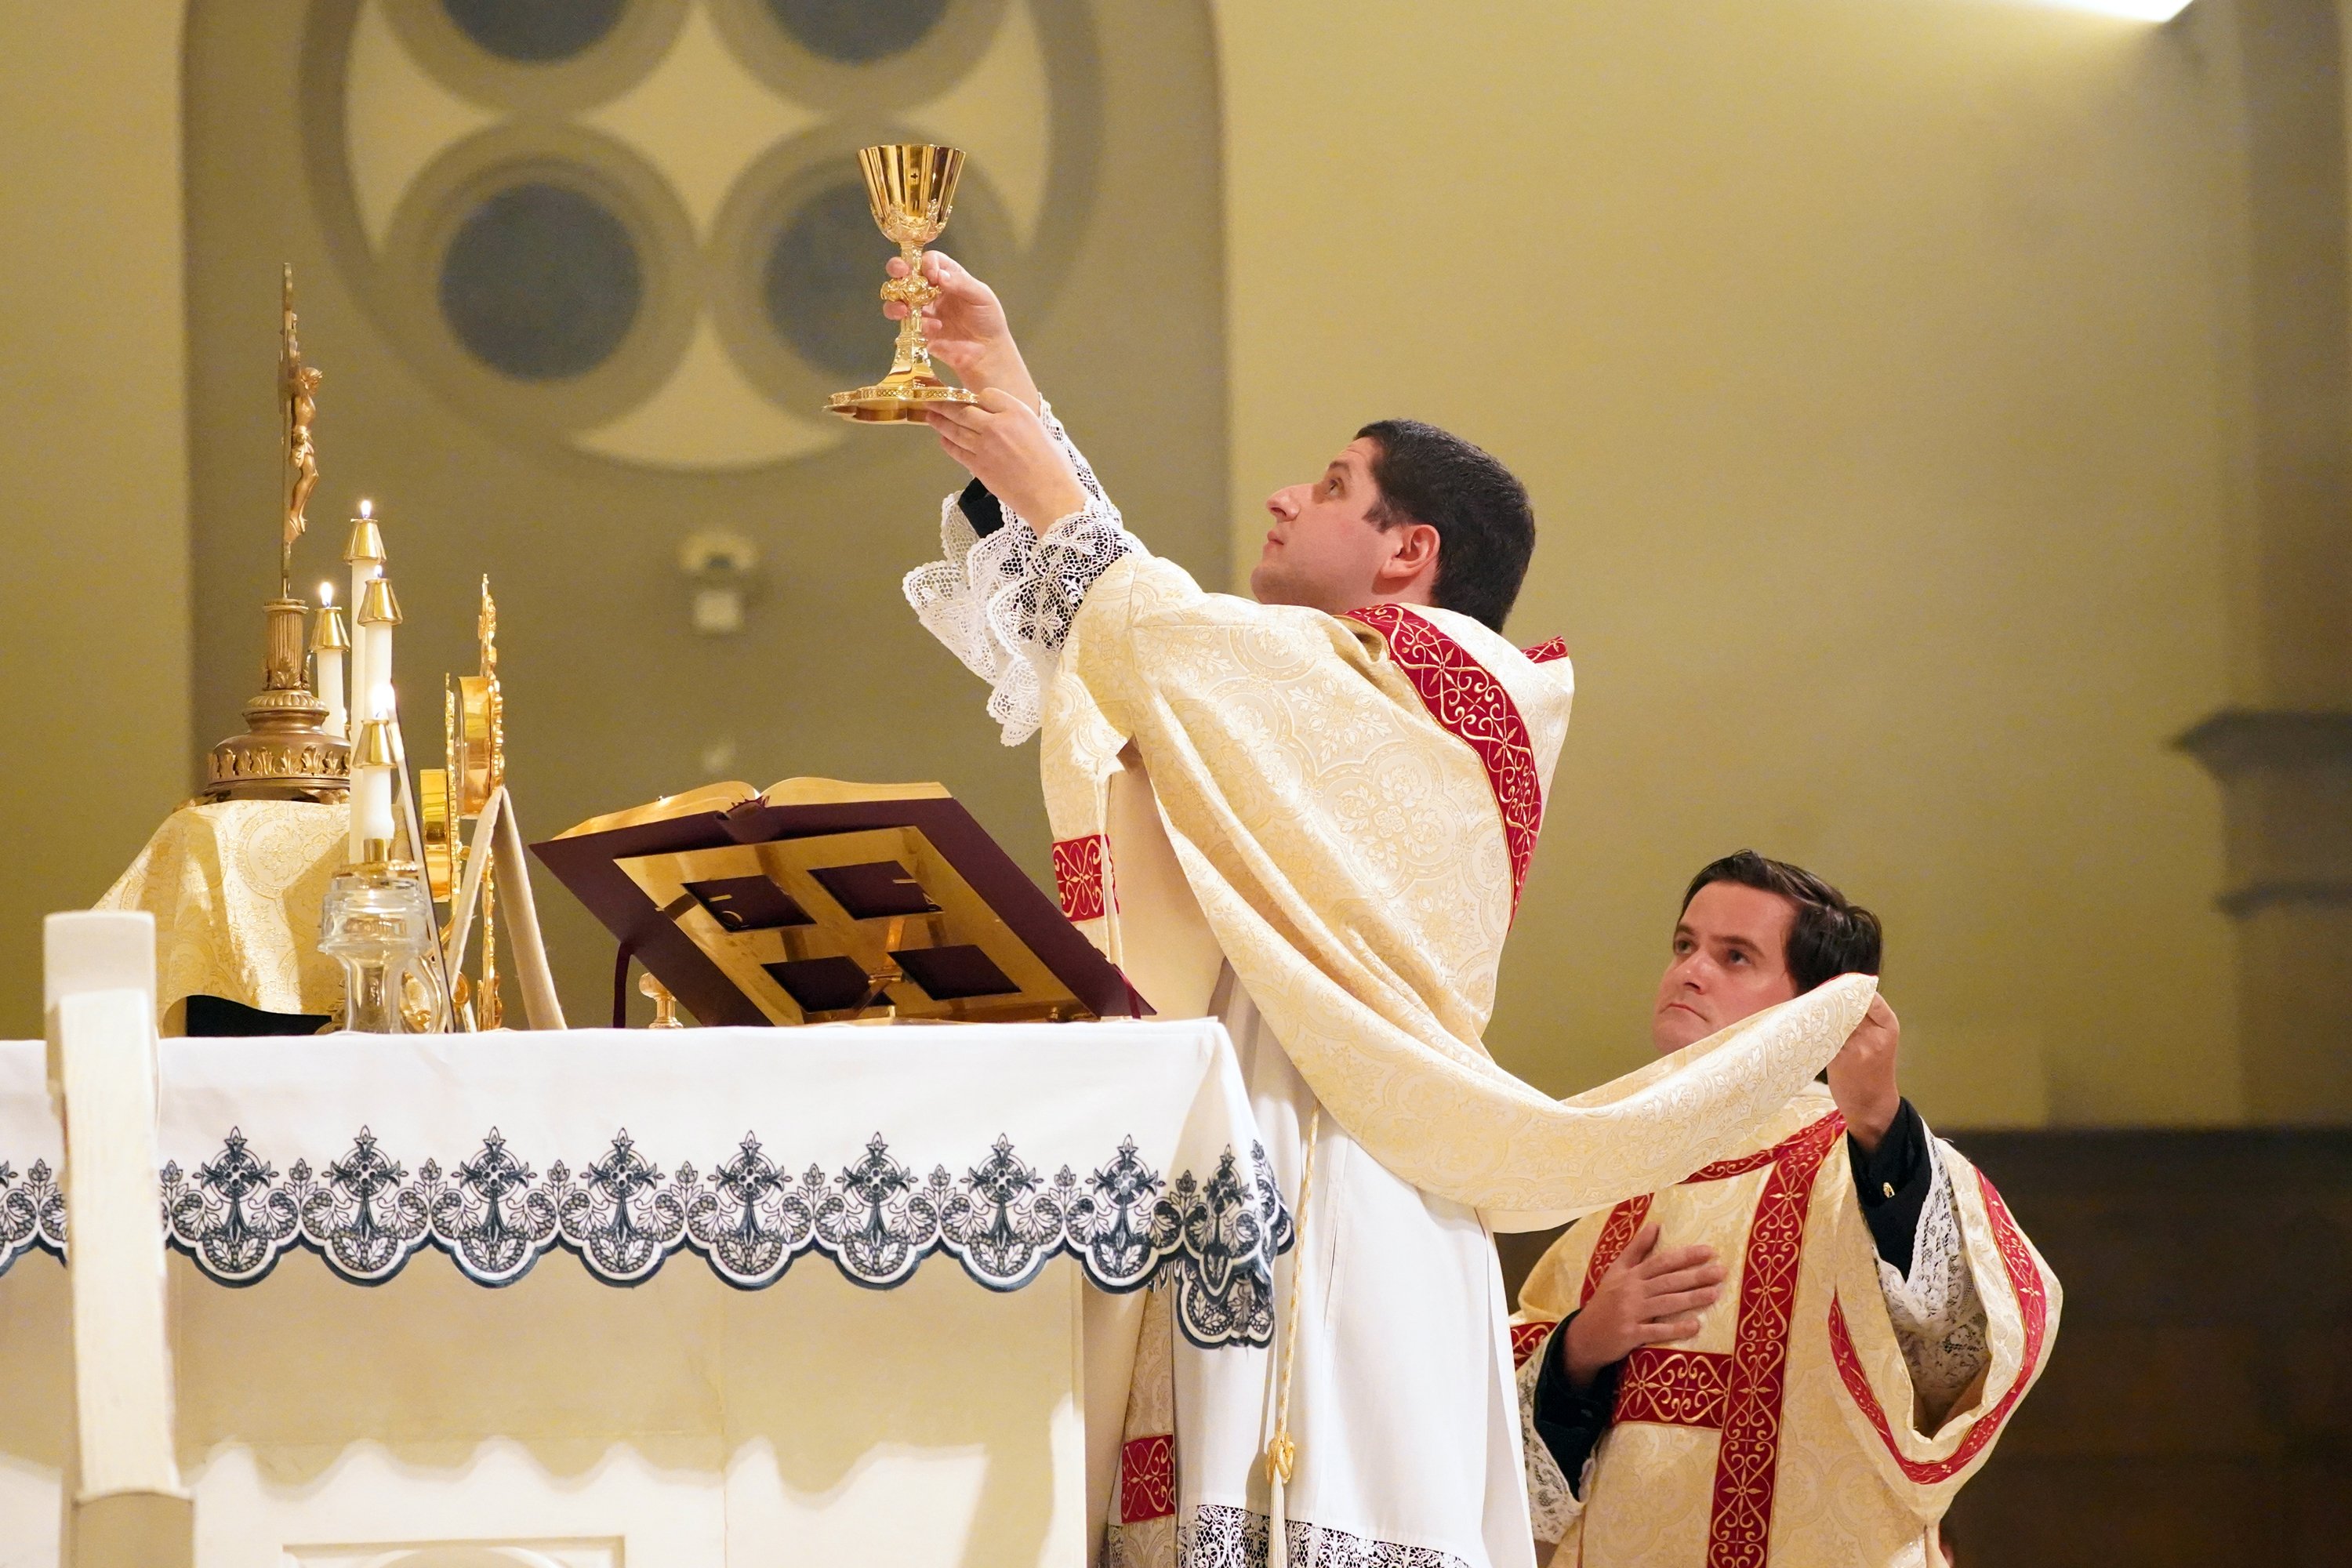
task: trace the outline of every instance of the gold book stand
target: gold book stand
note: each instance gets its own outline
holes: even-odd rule
[[[615,1027],[623,1022],[628,963],[636,958],[703,1025],[793,1025],[855,1021],[1039,1021],[1144,1015],[1149,1009],[1115,968],[940,784],[873,785],[795,778],[762,793],[740,784],[719,784],[583,824],[531,848],[620,941],[614,988]]]

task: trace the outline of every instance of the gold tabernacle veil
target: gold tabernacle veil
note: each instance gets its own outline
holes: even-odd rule
[[[1148,965],[1145,900],[1121,910],[1121,866],[1152,858],[1147,833],[1162,830],[1202,921],[1316,1096],[1380,1162],[1420,1188],[1484,1210],[1498,1229],[1546,1223],[1667,1184],[1752,1141],[1846,1040],[1875,994],[1871,978],[1847,975],[1622,1078],[1564,1100],[1549,1097],[1496,1065],[1483,1046],[1500,953],[1567,721],[1571,691],[1565,658],[1538,662],[1466,616],[1381,605],[1349,619],[1203,592],[1175,564],[1140,552],[1119,562],[1094,585],[1075,620],[1047,699],[1042,767],[1066,910],[1131,976]],[[1113,779],[1140,768],[1157,805],[1138,830],[1113,812]]]

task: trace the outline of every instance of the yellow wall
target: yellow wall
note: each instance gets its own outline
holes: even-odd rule
[[[2201,4],[2166,30],[1994,0],[1734,0],[1502,7],[1293,3],[1219,6],[1234,534],[1245,567],[1263,492],[1315,468],[1366,417],[1405,412],[1445,422],[1496,448],[1536,489],[1546,539],[1513,631],[1570,637],[1584,689],[1492,1037],[1506,1063],[1563,1091],[1642,1059],[1645,1004],[1680,882],[1699,861],[1743,842],[1811,864],[1886,914],[1911,1085],[1941,1121],[2182,1121],[2234,1115],[2238,1079],[2212,788],[2164,742],[2224,698],[2222,532],[2243,305],[2222,306],[2242,196],[2219,169],[2235,125],[2200,44]],[[13,763],[0,786],[0,835],[13,858],[0,902],[0,1032],[35,1027],[37,913],[92,899],[187,785],[198,747],[229,722],[250,604],[205,605],[226,648],[191,730],[177,26],[172,6],[13,6],[0,23],[0,113],[12,147],[74,147],[74,158],[12,157],[0,175],[9,286],[0,293],[9,456],[0,471]],[[302,195],[269,206],[237,188],[219,300],[268,350],[275,260],[306,262],[306,337],[327,367],[328,518],[428,419],[326,267]],[[1118,330],[1111,226],[1147,257],[1160,245],[1145,192],[1095,233],[1075,286],[1039,329],[1072,406],[1115,367],[1187,411],[1218,395],[1089,353],[1089,335]],[[961,677],[935,658],[923,671],[960,705],[917,742],[1034,856],[1038,830],[1022,760],[998,757]],[[540,828],[568,819],[577,782],[544,725],[582,710],[529,651],[524,628],[557,608],[518,590],[509,650]],[[646,738],[577,809],[694,771],[708,733],[632,707],[619,729]],[[1192,494],[1135,420],[1097,417],[1096,456],[1149,515]],[[876,760],[812,741],[801,689],[779,679],[780,721],[737,764],[755,776]],[[249,472],[217,452],[224,541],[267,500],[267,450]],[[268,441],[266,401],[221,365],[215,434]],[[899,616],[885,577],[844,562],[862,617]],[[1119,129],[1154,148],[1216,133],[1200,118]],[[464,616],[417,635],[428,668],[457,658]],[[754,686],[790,663],[791,635],[740,661]],[[270,145],[224,102],[222,152]],[[450,557],[433,599],[451,600],[472,565]],[[261,118],[293,127],[284,78]],[[861,514],[840,537],[880,543]]]
[[[0,1038],[39,1032],[40,915],[93,902],[191,784],[186,437],[180,230],[179,21],[177,6],[127,0],[80,0],[0,8],[0,671],[5,671],[6,758],[0,784]]]
[[[2228,142],[2189,16],[2171,29],[1990,0],[1614,0],[1511,7],[1351,2],[1223,5],[1236,567],[1255,558],[1265,491],[1315,471],[1364,419],[1398,413],[1434,419],[1491,447],[1530,483],[1543,539],[1511,631],[1524,642],[1566,634],[1582,689],[1490,1038],[1502,1061],[1552,1090],[1577,1089],[1644,1058],[1647,1007],[1682,883],[1706,859],[1745,844],[1812,866],[1886,916],[1889,994],[1906,1019],[1906,1079],[1931,1119],[1952,1124],[2227,1121],[2240,1100],[2214,790],[2167,740],[2220,704],[2224,689],[2221,422],[2215,247],[2233,220],[2213,163]]]

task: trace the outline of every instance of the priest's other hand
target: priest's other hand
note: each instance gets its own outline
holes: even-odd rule
[[[1687,1340],[1699,1331],[1698,1312],[1717,1301],[1726,1272],[1706,1246],[1661,1247],[1658,1224],[1645,1225],[1620,1258],[1606,1270],[1592,1296],[1568,1323],[1563,1360],[1572,1385],[1580,1390],[1590,1387],[1599,1373],[1643,1346]]]
[[[924,279],[940,290],[940,298],[923,310],[921,326],[934,357],[950,367],[969,389],[978,392],[1000,386],[1035,410],[1042,410],[1042,399],[1013,335],[1002,302],[992,288],[942,251],[925,251],[920,258]],[[908,305],[886,301],[883,310],[887,320],[903,321],[908,313]],[[891,278],[904,278],[908,269],[903,258],[892,258],[886,267]]]
[[[992,387],[982,393],[979,405],[936,404],[924,413],[948,455],[974,475],[998,500],[1041,535],[1062,519],[1085,508],[1088,498],[1063,448],[1052,439],[1038,412],[1003,387]]]
[[[1900,1029],[1897,1016],[1882,994],[1874,998],[1864,1018],[1827,1068],[1829,1087],[1852,1136],[1865,1155],[1874,1152],[1894,1123],[1901,1104],[1895,1071]]]

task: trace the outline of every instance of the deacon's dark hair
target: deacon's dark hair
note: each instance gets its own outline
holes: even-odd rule
[[[1800,993],[1807,992],[1841,974],[1857,973],[1876,975],[1880,970],[1883,944],[1882,924],[1873,912],[1853,903],[1832,885],[1801,868],[1744,849],[1709,863],[1691,880],[1683,901],[1684,910],[1702,888],[1715,882],[1729,882],[1782,896],[1795,905],[1796,914],[1787,939],[1784,961]]]
[[[1390,418],[1365,426],[1357,434],[1378,444],[1370,470],[1380,495],[1367,517],[1383,529],[1416,521],[1436,528],[1441,542],[1432,598],[1438,606],[1468,616],[1499,631],[1519,591],[1534,547],[1535,521],[1526,489],[1500,462],[1483,449],[1428,423]]]

